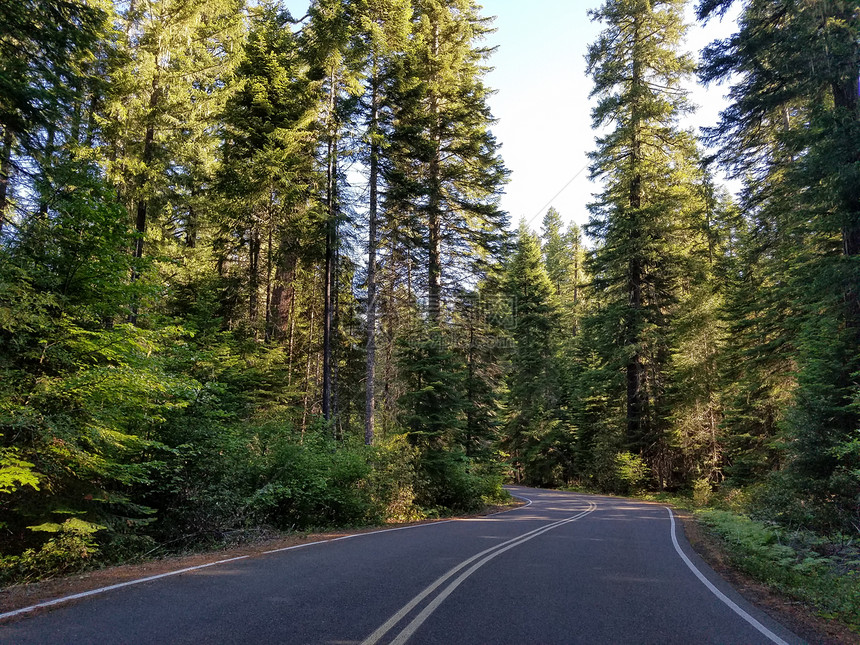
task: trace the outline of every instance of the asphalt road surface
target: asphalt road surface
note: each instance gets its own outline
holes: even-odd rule
[[[20,616],[0,625],[0,643],[105,644],[233,643],[428,644],[617,644],[736,644],[801,643],[800,639],[747,603],[695,555],[666,507],[618,499],[513,487],[511,491],[532,504],[499,515],[376,532],[237,560],[108,591]]]

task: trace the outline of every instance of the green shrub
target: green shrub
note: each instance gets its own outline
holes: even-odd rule
[[[648,478],[649,470],[644,460],[641,456],[633,454],[629,452],[620,452],[615,455],[614,468],[614,485],[617,493],[628,494],[640,490]]]
[[[711,500],[712,496],[712,490],[710,482],[706,479],[698,479],[693,484],[692,494],[695,506],[700,507],[707,506]]]
[[[725,541],[735,566],[782,592],[812,604],[825,616],[839,618],[856,629],[860,629],[860,550],[849,541],[836,542],[806,531],[791,531],[727,511],[710,509],[696,511],[696,516]]]
[[[99,549],[94,534],[106,527],[91,523],[76,517],[72,517],[61,523],[49,523],[28,527],[32,531],[54,534],[37,549],[31,548],[16,556],[0,556],[0,581],[9,582],[21,582],[37,580],[82,570],[89,565]]]
[[[247,499],[257,521],[271,524],[280,529],[299,529],[366,524],[374,517],[372,491],[369,481],[371,469],[368,459],[370,453],[362,446],[336,442],[319,431],[306,434],[301,443],[289,435],[274,441],[269,447],[259,485]]]
[[[423,519],[424,515],[415,504],[416,459],[419,453],[418,449],[410,444],[406,434],[399,434],[384,440],[372,448],[370,461],[372,469],[369,479],[374,515],[372,519],[375,523],[392,522],[408,522]]]

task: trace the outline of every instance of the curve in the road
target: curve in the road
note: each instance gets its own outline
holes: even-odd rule
[[[671,524],[670,525],[671,537],[674,548],[684,563],[705,586],[709,590],[723,603],[757,630],[777,645],[788,645],[788,643],[762,624],[723,593],[698,569],[682,550],[677,539],[676,532],[676,525],[673,512],[669,507],[665,507],[668,512]]]
[[[596,504],[590,501],[587,509],[575,515],[528,532],[485,550],[467,559],[441,576],[417,595],[364,641],[360,645],[375,645],[398,623],[402,620],[419,604],[441,585],[471,563],[475,563],[444,589],[402,631],[391,641],[391,645],[402,645],[435,610],[464,580],[485,564],[499,555],[549,531],[582,518],[596,509]]]
[[[513,487],[511,492],[534,503],[502,514],[370,532],[276,550],[254,557],[244,556],[120,584],[41,604],[53,611],[22,615],[40,606],[18,610],[0,628],[0,645],[53,643],[155,645],[173,644],[322,643],[447,645],[461,643],[592,645],[596,643],[760,645],[797,645],[803,641],[742,598],[692,551],[673,515],[663,506],[616,498]]]

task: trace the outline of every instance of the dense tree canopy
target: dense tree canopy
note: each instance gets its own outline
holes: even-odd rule
[[[583,230],[549,208],[539,237],[525,222],[513,232],[499,202],[509,176],[495,138],[487,84],[492,23],[474,0],[313,0],[306,16],[292,16],[276,1],[172,0],[132,3],[99,0],[0,1],[0,552],[7,580],[55,574],[100,558],[118,560],[191,544],[218,543],[249,530],[379,522],[470,510],[500,495],[504,478],[548,486],[578,486],[623,493],[641,489],[747,490],[755,511],[791,525],[852,533],[860,523],[860,21],[856,3],[836,0],[744,0],[736,34],[703,52],[701,81],[730,83],[731,104],[701,139],[677,124],[690,107],[684,87],[697,69],[684,47],[683,0],[608,0],[590,16],[604,28],[587,53],[598,139],[590,171],[599,188]],[[733,0],[708,0],[697,7],[702,21],[724,12]],[[715,164],[744,184],[737,198],[719,186]]]

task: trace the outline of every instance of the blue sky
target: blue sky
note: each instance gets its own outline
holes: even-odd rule
[[[487,85],[498,91],[490,100],[493,114],[499,121],[493,130],[502,146],[502,155],[512,174],[502,205],[509,213],[514,227],[523,217],[537,230],[547,207],[554,206],[565,220],[583,224],[588,218],[586,207],[597,187],[588,180],[586,153],[594,148],[594,134],[591,129],[591,81],[585,74],[585,55],[588,44],[595,40],[601,29],[600,24],[590,22],[587,10],[599,7],[603,0],[483,0],[483,15],[496,17],[496,32],[487,41],[498,48],[490,63],[495,69],[487,76]],[[700,88],[691,86],[693,102],[701,107],[684,125],[695,128],[714,124],[724,103],[725,87]],[[713,21],[705,28],[694,26],[688,34],[688,51],[697,52],[712,39],[725,37],[734,29],[733,20]],[[296,18],[305,15],[309,0],[286,0],[285,4]],[[688,23],[693,23],[692,5],[688,10]]]

